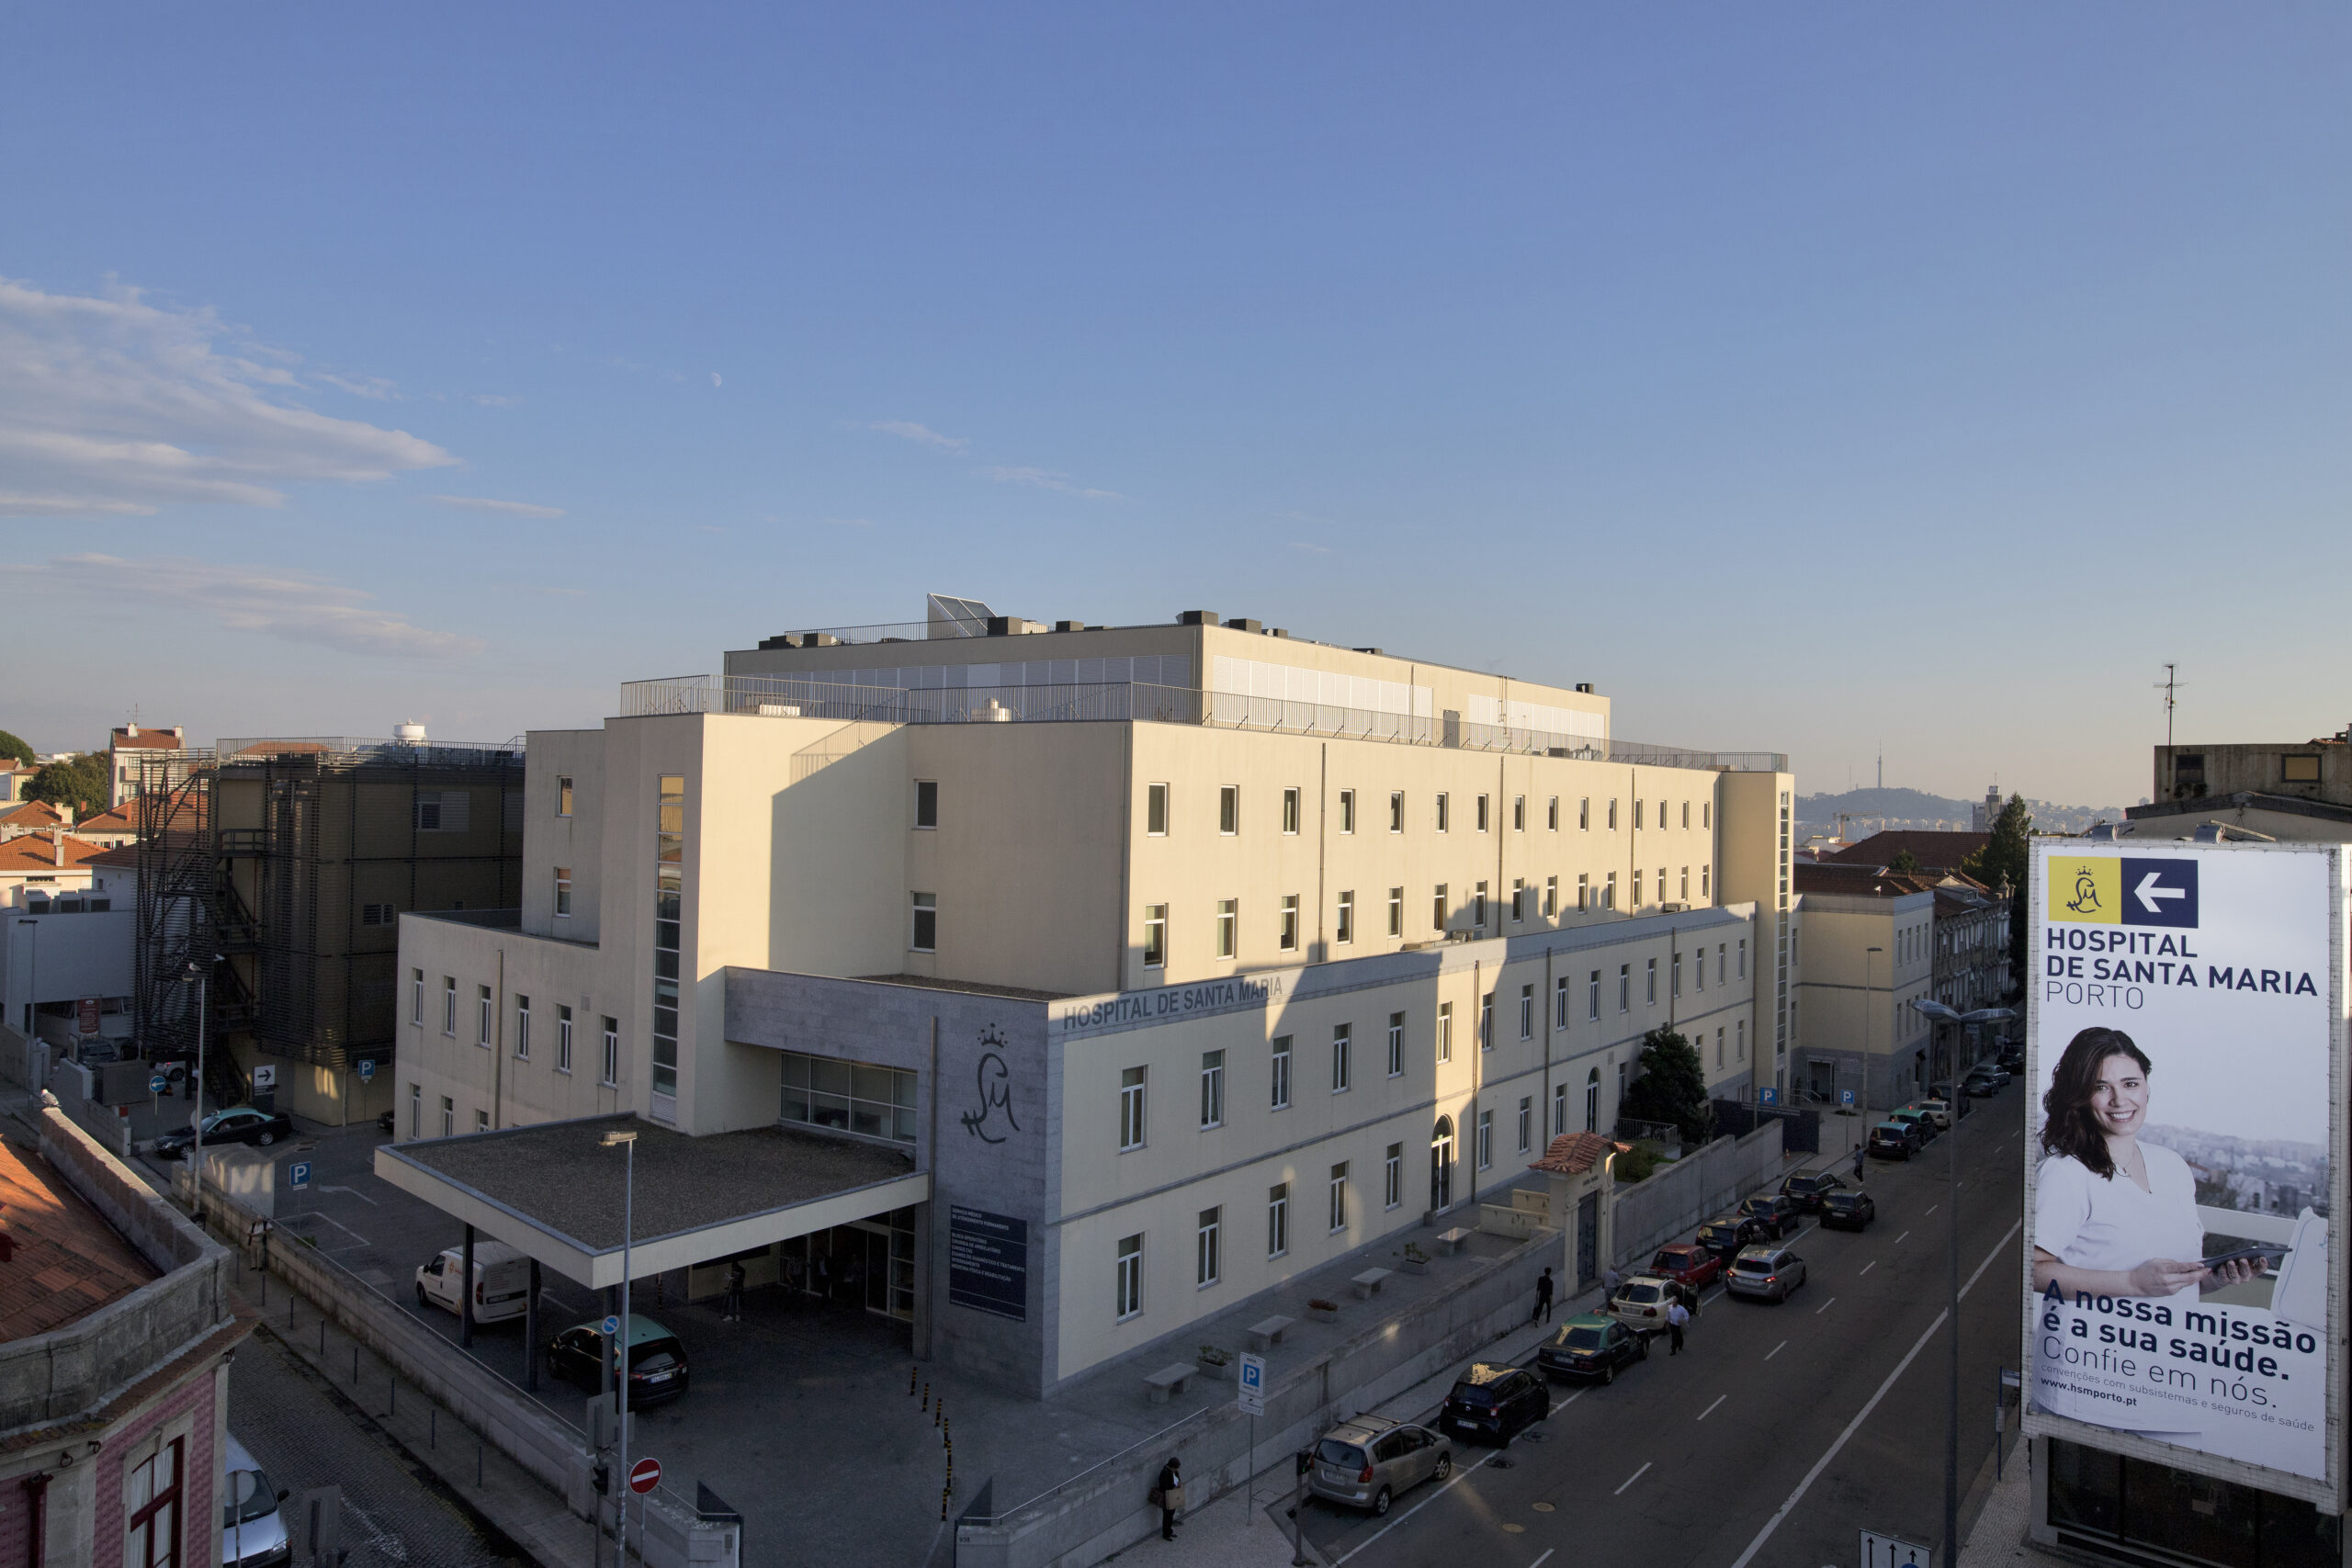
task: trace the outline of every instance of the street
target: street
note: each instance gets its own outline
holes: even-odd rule
[[[1824,1232],[1810,1222],[1789,1243],[1808,1266],[1807,1282],[1784,1304],[1730,1299],[1711,1289],[1679,1357],[1668,1357],[1664,1339],[1611,1386],[1555,1386],[1552,1416],[1501,1451],[1456,1443],[1456,1477],[1405,1496],[1386,1521],[1311,1504],[1304,1529],[1331,1562],[1451,1568],[1467,1554],[1510,1568],[1612,1562],[1773,1568],[1852,1562],[1861,1527],[1938,1546],[1942,1528],[1946,1354],[1937,1325],[1945,1308],[1948,1139],[1960,1139],[1962,1254],[1961,1484],[1964,1490],[1990,1452],[1996,1368],[2016,1366],[2023,1089],[2014,1083],[1908,1163],[1870,1162],[1866,1185],[1880,1209],[1866,1232]],[[1269,1511],[1285,1526],[1287,1500]]]

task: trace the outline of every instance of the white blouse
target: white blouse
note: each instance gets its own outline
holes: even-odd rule
[[[2151,1189],[2145,1191],[2120,1169],[2112,1179],[2100,1179],[2072,1155],[2045,1157],[2038,1168],[2033,1244],[2069,1266],[2097,1270],[2127,1272],[2154,1258],[2193,1263],[2201,1258],[2205,1232],[2196,1211],[2195,1179],[2186,1161],[2170,1149],[2140,1142]],[[2191,1283],[2177,1294],[2195,1297],[2200,1287]]]

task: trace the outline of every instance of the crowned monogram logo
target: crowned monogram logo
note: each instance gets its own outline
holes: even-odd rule
[[[1012,1111],[1009,1068],[1000,1052],[1006,1042],[994,1024],[984,1027],[977,1040],[983,1052],[976,1066],[977,1109],[964,1113],[958,1119],[969,1133],[989,1145],[1005,1142],[1005,1135],[989,1131],[992,1120],[1001,1111],[1005,1122],[1013,1132],[1021,1131]]]

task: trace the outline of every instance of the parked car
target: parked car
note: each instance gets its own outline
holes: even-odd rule
[[[138,1059],[135,1048],[128,1039],[96,1038],[80,1041],[72,1050],[72,1058],[83,1066],[92,1067]]]
[[[1733,1294],[1785,1302],[1790,1294],[1805,1282],[1806,1271],[1804,1260],[1792,1251],[1775,1246],[1759,1246],[1745,1248],[1734,1261],[1726,1278],[1728,1291]]]
[[[1717,1218],[1702,1226],[1697,1234],[1697,1243],[1723,1260],[1726,1260],[1758,1238],[1758,1224],[1752,1217],[1735,1213]]]
[[[220,1549],[218,1559],[224,1568],[281,1568],[291,1562],[291,1544],[279,1506],[290,1494],[277,1488],[234,1434],[229,1434],[224,1454]]]
[[[1425,1479],[1444,1480],[1453,1470],[1453,1450],[1450,1442],[1425,1427],[1365,1414],[1339,1424],[1317,1443],[1307,1485],[1313,1495],[1386,1516],[1396,1496]]]
[[[1867,1192],[1849,1190],[1828,1194],[1824,1198],[1820,1210],[1820,1224],[1825,1228],[1849,1228],[1860,1232],[1875,1217],[1875,1201]]]
[[[1995,1059],[1995,1065],[2012,1074],[2021,1074],[2025,1067],[2025,1054],[2021,1045],[2004,1043]]]
[[[1846,1183],[1834,1173],[1826,1170],[1800,1173],[1785,1178],[1780,1190],[1804,1213],[1818,1213],[1824,1195],[1844,1189]]]
[[[203,1140],[206,1145],[243,1144],[266,1147],[294,1134],[292,1121],[283,1113],[263,1111],[248,1105],[217,1111],[203,1122]],[[158,1157],[176,1157],[187,1152],[195,1141],[194,1128],[179,1128],[161,1134],[153,1141],[153,1151]]]
[[[629,1405],[632,1409],[680,1396],[687,1390],[690,1372],[684,1346],[673,1334],[650,1317],[632,1314],[628,1320]],[[546,1347],[546,1365],[550,1374],[594,1394],[601,1390],[604,1337],[597,1323],[588,1321],[562,1331]]]
[[[1550,1394],[1544,1380],[1526,1369],[1508,1363],[1475,1363],[1455,1383],[1442,1405],[1438,1424],[1441,1432],[1481,1436],[1504,1445],[1528,1426],[1548,1416]]]
[[[1872,1158],[1908,1160],[1919,1146],[1919,1135],[1914,1127],[1900,1121],[1888,1121],[1872,1128],[1869,1137],[1868,1153]]]
[[[472,1291],[474,1321],[481,1324],[525,1316],[528,1303],[529,1258],[516,1248],[501,1242],[477,1240],[474,1251]],[[415,1271],[415,1292],[418,1308],[437,1304],[454,1313],[462,1313],[463,1249],[450,1247]]]
[[[1665,1328],[1668,1308],[1674,1300],[1682,1297],[1683,1288],[1671,1279],[1646,1274],[1631,1277],[1623,1282],[1614,1297],[1607,1303],[1606,1312],[1636,1331],[1645,1335]]]
[[[2002,1069],[1981,1064],[1967,1074],[1964,1080],[1970,1093],[1982,1098],[1996,1094],[2009,1082],[2010,1075]]]
[[[1695,1293],[1720,1278],[1724,1260],[1703,1246],[1696,1244],[1673,1244],[1658,1249],[1644,1272],[1674,1280]]]
[[[1569,1319],[1538,1351],[1538,1368],[1548,1376],[1594,1378],[1605,1383],[1612,1382],[1618,1368],[1647,1358],[1648,1339],[1611,1316],[1585,1314]]]
[[[1923,1146],[1937,1135],[1939,1130],[1924,1111],[1915,1105],[1901,1108],[1888,1113],[1888,1120],[1912,1125],[1918,1133],[1918,1143]]]
[[[395,1111],[389,1109],[379,1114],[376,1120],[379,1131],[387,1134],[393,1134],[396,1130]]]
[[[1758,1192],[1742,1201],[1738,1212],[1758,1222],[1759,1233],[1777,1240],[1802,1225],[1803,1210],[1793,1198],[1780,1192]]]
[[[1916,1108],[1939,1130],[1949,1130],[1953,1123],[1952,1102],[1943,1098],[1936,1097],[1920,1100]]]

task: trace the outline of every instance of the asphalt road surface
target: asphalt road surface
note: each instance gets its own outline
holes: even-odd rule
[[[2014,1082],[1909,1163],[1870,1162],[1866,1186],[1879,1205],[1876,1222],[1861,1234],[1807,1226],[1788,1243],[1808,1265],[1808,1281],[1784,1304],[1728,1298],[1712,1290],[1679,1356],[1669,1358],[1664,1339],[1611,1386],[1555,1385],[1552,1416],[1501,1452],[1456,1441],[1456,1477],[1408,1493],[1385,1521],[1312,1503],[1303,1528],[1329,1561],[1373,1568],[1454,1568],[1467,1561],[1506,1568],[1618,1563],[1724,1568],[1805,1568],[1858,1562],[1858,1530],[1866,1528],[1941,1550],[1947,1362],[1940,1321],[1947,1299],[1947,1165],[1954,1136],[1959,1140],[1961,1255],[1962,1321],[1960,1479],[1963,1492],[1991,1451],[1996,1368],[2017,1366],[2024,1088]]]

